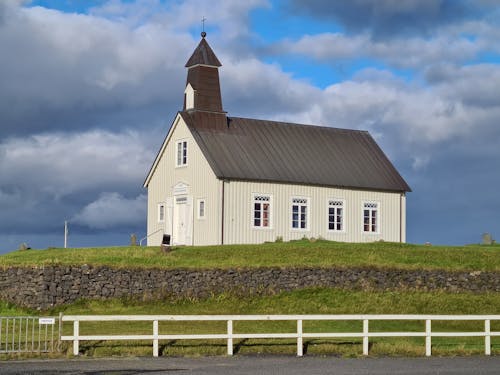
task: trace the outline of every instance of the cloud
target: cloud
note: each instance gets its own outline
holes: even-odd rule
[[[194,28],[201,32],[202,18],[206,18],[205,27],[210,38],[213,31],[226,41],[243,38],[250,34],[249,21],[251,12],[256,9],[270,7],[269,0],[250,0],[244,1],[222,0],[214,2],[209,2],[202,0],[192,0],[171,2],[166,5],[160,0],[143,0],[128,2],[114,0],[91,9],[90,13],[94,16],[112,20],[116,22],[123,22],[133,27],[147,23],[155,23],[166,25],[170,33],[175,34]],[[225,32],[220,33],[221,29]]]
[[[306,35],[295,41],[287,40],[277,43],[269,49],[275,53],[289,53],[312,57],[318,60],[335,64],[343,60],[350,60],[373,59],[400,69],[414,68],[440,63],[444,61],[461,63],[477,56],[482,50],[478,44],[465,37],[458,37],[442,33],[430,38],[413,37],[404,39],[396,39],[387,41],[373,40],[368,33],[351,36],[340,33],[325,33],[313,35]]]
[[[286,113],[298,115],[302,112],[309,110],[314,103],[321,95],[321,90],[305,82],[296,80],[289,74],[283,72],[279,66],[266,64],[254,58],[248,58],[244,60],[238,60],[228,56],[220,73],[221,77],[222,93],[225,110],[229,111],[229,115],[236,116],[253,116],[257,118],[267,118],[279,116]]]
[[[3,53],[0,59],[0,121],[2,125],[0,136],[55,130],[74,131],[100,126],[111,128],[138,127],[149,121],[159,122],[168,112],[169,107],[181,101],[177,96],[169,95],[182,89],[183,81],[182,75],[185,56],[189,54],[193,39],[187,34],[172,35],[160,24],[145,24],[135,28],[129,28],[121,23],[82,14],[68,14],[39,7],[29,8],[9,7],[9,16],[0,27],[0,49],[10,53]],[[170,53],[173,49],[180,53]]]
[[[345,1],[311,0],[307,1],[293,0],[289,11],[296,13],[305,13],[322,20],[338,22],[351,32],[363,32],[368,30],[376,39],[406,36],[411,35],[420,35],[425,36],[429,35],[437,28],[467,19],[480,17],[488,11],[493,4],[481,3],[465,0],[357,0]]]
[[[299,36],[296,40],[278,40],[274,44],[256,43],[251,19],[253,10],[270,6],[270,2],[258,0],[246,2],[223,1],[209,3],[199,0],[167,3],[151,0],[127,2],[111,1],[93,8],[89,14],[70,14],[38,7],[23,7],[19,1],[0,2],[0,50],[10,52],[0,56],[0,241],[17,247],[20,242],[53,244],[61,239],[63,220],[71,219],[72,245],[124,243],[131,232],[145,232],[145,197],[142,182],[177,110],[181,109],[186,72],[184,64],[197,43],[201,15],[205,15],[209,42],[223,64],[220,73],[224,108],[232,115],[369,130],[414,189],[408,200],[410,241],[458,239],[463,242],[468,233],[483,232],[473,215],[456,216],[464,212],[483,214],[493,222],[499,209],[493,189],[500,182],[493,172],[500,161],[498,128],[500,75],[497,64],[476,63],[483,54],[499,52],[500,29],[495,22],[495,11],[490,17],[478,18],[485,6],[462,0],[452,9],[447,1],[412,1],[294,2],[296,8],[322,22],[339,22],[346,30]],[[265,47],[286,60],[300,56],[313,60],[312,71],[317,61],[333,66],[339,61],[353,65],[353,73],[343,81],[324,82],[324,89],[289,74],[278,63],[272,64],[257,58]],[[410,15],[415,18],[404,28],[404,39],[396,27]],[[412,70],[408,75],[388,70],[393,67]],[[459,11],[474,5],[474,11],[466,16]],[[363,67],[372,63],[378,68],[357,68],[359,61]],[[417,233],[416,226],[431,235]],[[356,15],[362,21],[351,20]]]
[[[469,107],[477,109],[496,109],[500,108],[500,95],[498,95],[498,86],[500,83],[500,66],[496,64],[485,64],[479,64],[459,67],[449,64],[442,64],[429,68],[426,72],[426,78],[439,92],[443,96],[450,98],[455,98]],[[496,112],[489,112],[493,114]]]
[[[135,132],[113,133],[95,130],[86,133],[68,134],[63,133],[35,135],[24,138],[10,138],[0,144],[0,237],[18,238],[17,242],[32,242],[32,238],[60,232],[61,223],[81,213],[82,225],[92,212],[93,205],[83,211],[86,207],[104,192],[117,191],[121,196],[134,201],[133,197],[139,197],[133,204],[134,208],[142,203],[142,183],[155,154],[159,136],[152,130],[150,139]],[[107,228],[109,234],[124,229],[113,224],[128,225],[127,232],[134,223],[136,232],[140,233],[144,230],[145,216],[137,214],[134,221],[129,218],[111,222]],[[81,227],[80,234],[85,234],[87,229]],[[101,229],[101,223],[91,229]],[[132,212],[140,212],[136,208]]]
[[[56,199],[72,194],[103,189],[118,185],[129,186],[133,184],[140,186],[154,155],[154,151],[148,149],[148,139],[136,132],[114,133],[98,130],[84,133],[68,134],[62,133],[35,135],[24,138],[12,138],[0,144],[0,173],[2,180],[0,187],[12,185],[20,186],[22,191],[34,195],[41,193],[45,193]]]
[[[72,221],[82,225],[97,229],[105,229],[115,227],[123,226],[127,227],[132,226],[139,226],[144,223],[147,211],[147,196],[142,194],[134,198],[128,199],[124,197],[119,193],[114,192],[112,193],[102,193],[97,200],[88,204],[78,214],[73,217]]]

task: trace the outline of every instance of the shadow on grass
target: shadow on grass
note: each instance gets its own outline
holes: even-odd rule
[[[303,355],[307,355],[309,350],[309,347],[315,345],[331,345],[332,343],[331,341],[309,340],[303,342]],[[351,348],[358,347],[361,345],[359,342],[345,341],[339,341],[334,343],[334,345],[338,346],[342,346],[345,348]],[[370,350],[373,344],[374,343],[369,343],[369,350]],[[341,353],[338,353],[339,356],[341,356]]]

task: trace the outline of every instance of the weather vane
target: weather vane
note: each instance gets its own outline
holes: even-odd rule
[[[202,38],[205,38],[206,34],[206,33],[204,28],[206,19],[203,15],[202,22],[202,30],[201,34]]]

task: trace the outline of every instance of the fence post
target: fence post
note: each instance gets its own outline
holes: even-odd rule
[[[491,355],[491,330],[490,321],[491,320],[487,319],[485,321],[485,355]]]
[[[61,350],[61,343],[62,329],[62,325],[63,313],[61,312],[59,313],[58,330],[58,336],[57,347],[57,351],[60,352]]]
[[[298,357],[302,357],[303,355],[303,321],[300,319],[298,319],[297,322],[297,355]]]
[[[426,333],[425,354],[427,356],[431,356],[431,321],[432,320],[428,319],[426,321],[426,326],[425,331],[426,329],[425,335]]]
[[[73,324],[73,355],[78,356],[79,352],[79,321],[75,320]]]
[[[158,357],[159,355],[159,343],[158,339],[159,331],[158,324],[158,320],[153,320],[153,355],[154,357]]]
[[[368,335],[369,331],[369,320],[365,319],[363,321],[363,335],[364,333],[363,340],[363,355],[368,355],[369,353],[369,339]]]
[[[233,322],[232,320],[228,320],[227,323],[227,354],[228,356],[232,356],[233,354]]]

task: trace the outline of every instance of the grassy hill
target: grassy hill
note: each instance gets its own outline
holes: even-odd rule
[[[378,243],[357,244],[302,240],[285,243],[270,243],[259,245],[235,245],[200,247],[180,247],[165,255],[158,247],[122,247],[15,251],[0,257],[0,267],[56,265],[105,265],[114,267],[143,268],[210,268],[287,267],[369,267],[405,269],[436,269],[498,272],[500,268],[500,246],[427,246],[393,243]],[[305,314],[498,314],[500,310],[500,293],[489,292],[475,293],[419,292],[413,291],[401,292],[351,291],[323,288],[315,288],[279,293],[275,295],[242,297],[229,294],[214,295],[205,299],[192,299],[144,301],[140,299],[82,300],[70,305],[59,306],[42,314],[56,315],[60,312],[67,314]],[[81,347],[86,356],[135,355],[151,355],[151,342],[88,342]],[[371,344],[370,355],[424,355],[423,338],[373,338]],[[225,342],[213,340],[191,342],[184,340],[162,343],[162,355],[225,355]],[[357,356],[361,353],[361,339],[307,340],[307,354]],[[433,355],[483,354],[484,338],[433,338]],[[293,355],[296,349],[295,340],[241,340],[236,342],[238,354],[276,353]],[[161,331],[184,333],[198,332],[215,333],[225,328],[217,322],[194,325],[161,325]],[[235,331],[252,332],[283,330],[294,331],[289,322],[265,322],[255,326],[242,323],[235,326]],[[317,331],[339,330],[346,331],[360,331],[359,322],[321,322],[306,326],[306,330]],[[391,322],[372,323],[371,329],[408,330],[422,331],[422,322]],[[481,322],[437,322],[433,329],[475,331],[482,329]],[[88,323],[81,328],[88,334],[101,333],[117,334],[122,330],[121,324]],[[43,312],[28,310],[0,301],[0,315],[37,315]],[[136,333],[150,330],[150,325],[140,323],[127,327]],[[492,338],[492,354],[500,354],[500,338]],[[500,331],[500,322],[493,321],[491,330]],[[64,325],[64,332],[70,334],[71,325]],[[65,343],[62,351],[71,347]]]
[[[0,256],[0,267],[56,265],[104,265],[114,267],[149,268],[232,268],[255,267],[368,267],[411,269],[434,269],[484,271],[500,271],[500,246],[482,246],[478,245],[464,246],[429,246],[380,242],[364,244],[301,240],[300,241],[269,243],[258,245],[234,245],[174,248],[171,253],[165,254],[157,247],[125,247],[54,249],[38,250],[16,251]]]

